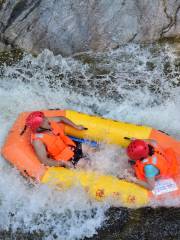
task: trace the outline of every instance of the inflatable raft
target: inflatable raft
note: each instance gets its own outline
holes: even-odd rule
[[[92,199],[102,200],[106,198],[114,199],[116,201],[120,202],[120,204],[129,207],[139,207],[148,205],[151,200],[163,199],[170,194],[172,198],[176,197],[180,197],[180,178],[179,174],[175,179],[167,179],[163,180],[158,184],[153,192],[151,192],[133,183],[126,182],[125,180],[120,180],[114,176],[102,175],[95,172],[61,168],[63,167],[46,167],[42,165],[36,156],[30,142],[30,133],[28,129],[22,136],[20,134],[25,124],[25,120],[29,112],[25,112],[20,114],[8,135],[2,149],[2,154],[4,158],[14,165],[23,175],[36,181],[46,184],[52,185],[64,190],[76,185],[81,185],[88,193]],[[153,139],[157,140],[164,149],[168,148],[172,148],[174,151],[178,160],[180,159],[180,142],[176,140],[164,133],[146,126],[137,125],[103,118],[97,116],[93,116],[70,110],[48,110],[44,111],[46,117],[60,116],[65,116],[77,124],[81,124],[89,129],[85,131],[78,131],[66,125],[65,128],[65,133],[70,136],[76,137],[82,139],[86,139],[99,142],[104,141],[109,144],[114,144],[126,147],[129,143],[128,138]]]

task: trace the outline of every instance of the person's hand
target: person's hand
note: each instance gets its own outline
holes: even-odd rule
[[[74,168],[74,166],[71,161],[67,161],[65,164],[65,167],[68,168]]]
[[[130,176],[130,179],[133,175],[133,169],[125,169],[123,172],[122,176],[124,177],[122,178],[128,179]]]
[[[71,161],[67,161],[61,160],[59,164],[60,167],[73,168],[74,168],[74,166]]]
[[[130,182],[132,182],[136,183],[137,182],[137,178],[133,176],[128,176],[127,180]]]
[[[63,163],[64,167],[69,168],[74,168],[74,166],[71,161],[63,161]]]
[[[78,125],[77,124],[76,129],[81,130],[88,130],[88,128],[87,128],[82,125]]]

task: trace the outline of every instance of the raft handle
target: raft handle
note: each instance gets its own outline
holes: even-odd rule
[[[130,142],[131,138],[127,137],[124,137],[125,140],[129,140]]]
[[[166,132],[161,130],[157,130],[159,131],[169,136],[171,136]]]
[[[22,136],[26,130],[27,128],[26,124],[23,129],[20,133],[20,136]]]

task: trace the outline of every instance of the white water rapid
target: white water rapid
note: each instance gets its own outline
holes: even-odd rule
[[[20,112],[40,109],[55,108],[66,108],[93,114],[98,114],[105,117],[141,124],[145,124],[167,132],[180,140],[180,89],[178,85],[179,77],[179,66],[176,65],[177,57],[168,45],[161,48],[154,46],[143,47],[135,45],[129,45],[111,52],[95,54],[90,53],[72,58],[64,58],[60,56],[54,56],[50,51],[46,50],[38,56],[25,55],[22,60],[11,66],[4,65],[0,69],[0,121],[1,127],[0,142],[1,146],[11,126]],[[45,186],[30,186],[24,178],[1,157],[0,162],[0,230],[10,229],[15,232],[19,229],[23,232],[43,231],[46,239],[59,239],[73,240],[93,236],[102,225],[105,219],[105,213],[109,206],[108,202],[103,203],[91,202],[84,191],[79,188],[72,189],[64,193],[54,191]],[[111,161],[119,150],[103,146],[101,154],[95,157],[94,162],[96,168],[103,166],[101,171],[116,175],[118,171],[117,163]],[[121,168],[122,175],[125,169]],[[170,201],[168,205],[174,205]]]

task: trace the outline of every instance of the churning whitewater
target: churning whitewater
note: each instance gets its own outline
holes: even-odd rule
[[[0,123],[2,127],[0,141],[1,146],[11,126],[20,112],[42,109],[51,109],[56,108],[71,109],[90,114],[95,114],[114,119],[141,124],[145,124],[164,131],[180,140],[180,114],[179,110],[180,102],[180,91],[178,75],[179,67],[176,63],[177,58],[172,49],[166,46],[161,47],[155,46],[144,47],[136,45],[128,45],[111,52],[101,53],[83,53],[66,59],[61,56],[54,56],[52,52],[45,50],[37,58],[27,54],[18,62],[11,66],[1,65],[0,70],[0,108],[1,112]],[[18,171],[11,166],[1,157],[0,166],[0,230],[11,230],[15,232],[19,229],[23,232],[44,231],[46,240],[54,238],[72,240],[93,236],[102,225],[106,218],[105,214],[111,203],[107,201],[103,203],[89,201],[87,194],[79,187],[71,189],[64,193],[51,189],[46,186],[30,183],[20,175]],[[119,149],[113,146],[102,145],[100,153],[91,156],[93,163],[93,168],[102,172],[115,175],[120,174],[125,178],[128,167],[123,149]],[[168,200],[166,204],[170,206],[179,206],[180,203]],[[120,154],[121,161],[117,162],[117,158]]]

